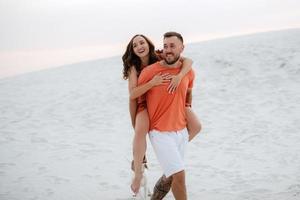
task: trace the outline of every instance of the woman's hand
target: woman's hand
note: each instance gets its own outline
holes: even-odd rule
[[[155,75],[150,82],[152,86],[153,87],[161,84],[165,84],[170,82],[172,75],[168,74],[169,73],[164,74],[158,73],[160,74]]]
[[[174,75],[171,77],[171,81],[167,89],[169,93],[174,93],[180,83],[182,78],[181,74],[177,74],[179,75]]]

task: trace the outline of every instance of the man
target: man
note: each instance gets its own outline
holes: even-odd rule
[[[168,85],[161,85],[154,87],[148,91],[144,97],[139,99],[140,103],[144,98],[147,103],[147,108],[150,121],[150,128],[149,137],[158,160],[167,179],[164,180],[172,180],[171,189],[176,200],[186,200],[187,198],[185,179],[184,153],[189,140],[189,136],[186,127],[186,110],[185,106],[191,104],[191,94],[193,85],[194,75],[193,69],[185,77],[183,77],[175,93],[171,94],[167,92]],[[180,72],[180,55],[184,48],[182,36],[178,33],[174,32],[168,32],[164,34],[164,51],[163,49],[164,59],[161,61],[153,64],[144,69],[139,77],[138,84],[140,85],[145,83],[152,79],[152,77],[159,73],[167,73],[174,75]]]

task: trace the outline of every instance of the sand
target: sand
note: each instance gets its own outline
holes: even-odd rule
[[[187,184],[189,199],[196,200],[300,200],[300,29],[289,30],[215,40],[187,45],[184,55],[193,59],[197,78],[193,92],[193,108],[203,123],[203,130],[189,145],[186,159],[187,163]],[[131,144],[133,133],[129,118],[127,81],[122,80],[122,65],[120,56],[111,58],[91,61],[21,75],[9,78],[0,79],[0,200],[71,200],[94,200],[98,199],[109,200],[125,200],[131,197],[129,186],[131,179],[130,163],[131,157]],[[149,180],[151,188],[162,172],[149,142],[148,147],[149,167]],[[166,199],[173,199],[171,192]]]

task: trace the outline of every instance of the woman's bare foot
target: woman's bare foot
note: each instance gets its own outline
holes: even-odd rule
[[[133,194],[137,194],[139,191],[141,184],[141,182],[143,175],[142,173],[135,173],[134,177],[131,184],[131,190],[135,193]]]

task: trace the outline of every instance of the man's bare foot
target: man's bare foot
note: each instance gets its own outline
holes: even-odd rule
[[[141,182],[143,175],[142,173],[136,174],[135,172],[135,175],[132,181],[131,186],[131,190],[135,193],[133,194],[137,194],[139,191],[141,184]]]

